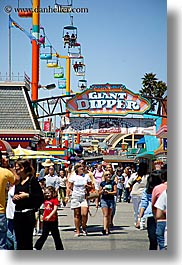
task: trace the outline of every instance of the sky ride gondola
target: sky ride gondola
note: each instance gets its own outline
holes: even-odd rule
[[[39,41],[38,39],[39,44],[45,48],[45,31],[43,26],[40,26],[40,32]],[[30,28],[30,32],[33,36],[32,32],[32,28]]]
[[[63,0],[61,1],[62,3],[61,4],[56,1],[58,0],[55,0],[55,7],[60,7],[58,6],[63,7],[71,7],[72,5],[73,0],[65,0],[66,3],[64,5]]]
[[[20,1],[18,0],[18,8],[21,10],[19,11],[18,12],[18,16],[21,18],[31,18],[32,16],[32,10],[28,10],[26,7],[24,11],[22,6],[22,10],[19,4]]]
[[[81,45],[78,43],[76,43],[76,45],[72,47],[69,47],[68,50],[68,56],[73,59],[76,58],[74,59],[78,58],[78,59],[82,57],[81,54]]]
[[[58,88],[64,90],[62,89],[66,89],[66,78],[59,78],[58,83]]]
[[[31,18],[32,16],[32,11],[19,11],[18,14],[19,17],[24,18]]]
[[[82,56],[78,59],[73,59],[73,66],[76,76],[85,76],[85,72],[86,68],[85,70],[86,67],[84,63],[84,57]]]
[[[54,78],[64,78],[64,70],[63,66],[59,66],[55,68],[53,69],[55,69],[54,72]]]
[[[62,35],[64,43],[64,49],[67,45],[68,47],[69,48],[75,46],[77,42],[77,27],[76,27],[72,25],[67,25],[69,26],[65,26],[63,29],[63,37]]]
[[[83,79],[79,79],[81,80],[78,80],[78,88],[81,90],[85,90],[87,87],[87,80]]]
[[[43,53],[42,51],[40,54],[40,59],[45,60],[51,60],[52,58],[52,45],[48,44],[44,44],[45,47],[43,48],[45,49]]]
[[[47,67],[50,68],[57,68],[59,66],[58,59],[51,59],[53,60],[48,60],[47,63]]]

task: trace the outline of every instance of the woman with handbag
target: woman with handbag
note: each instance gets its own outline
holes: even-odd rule
[[[115,204],[115,200],[114,196],[118,195],[117,194],[117,185],[115,181],[111,180],[111,178],[112,176],[110,171],[105,171],[103,175],[103,179],[104,179],[100,184],[99,195],[100,193],[101,199],[100,201],[103,215],[103,229],[102,231],[103,235],[107,235],[110,233],[110,229],[109,229],[111,221],[112,210],[113,210]]]
[[[71,193],[71,207],[74,211],[74,221],[76,229],[76,232],[74,236],[76,237],[80,236],[80,222],[82,226],[82,233],[85,237],[87,235],[86,226],[87,221],[88,217],[88,201],[86,198],[86,194],[88,190],[92,188],[91,181],[91,180],[88,174],[84,174],[84,168],[82,164],[81,163],[77,163],[74,168],[75,172],[75,174],[73,174],[69,177],[68,182],[68,186],[66,194],[66,198],[65,202],[67,203],[70,195]]]

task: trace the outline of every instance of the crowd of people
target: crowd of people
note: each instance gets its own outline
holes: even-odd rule
[[[87,225],[89,214],[89,208],[91,202],[95,204],[96,209],[101,208],[103,220],[102,227],[102,235],[105,236],[111,234],[118,203],[133,203],[133,225],[139,229],[147,229],[149,241],[149,250],[162,250],[167,249],[167,167],[156,161],[155,168],[152,172],[148,172],[148,165],[143,162],[135,166],[119,166],[115,169],[111,163],[95,163],[94,167],[81,160],[74,165],[70,164],[67,168],[63,166],[58,169],[50,159],[46,159],[43,163],[38,177],[36,177],[35,171],[31,164],[31,161],[18,159],[14,164],[13,168],[9,166],[7,156],[1,156],[0,175],[0,249],[29,250],[41,250],[50,232],[54,240],[56,250],[64,250],[63,244],[58,226],[58,208],[68,206],[73,213],[73,221],[75,228],[73,237],[88,236]],[[34,244],[33,237],[35,234],[40,236]],[[90,198],[91,190],[95,190],[95,197]],[[5,195],[8,188],[8,196]]]

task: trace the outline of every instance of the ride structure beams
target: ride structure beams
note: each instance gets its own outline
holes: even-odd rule
[[[32,100],[37,100],[38,98],[39,76],[39,54],[40,44],[36,42],[39,40],[40,24],[40,13],[38,12],[33,12],[32,17],[32,34],[36,39],[35,41],[33,38],[32,43]],[[33,0],[33,9],[37,7],[39,11],[40,4],[40,0]]]

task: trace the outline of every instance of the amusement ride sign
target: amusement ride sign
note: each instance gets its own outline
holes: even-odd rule
[[[122,115],[124,116],[128,114],[142,114],[146,112],[146,111],[150,109],[150,102],[146,99],[137,94],[136,94],[129,90],[122,84],[97,84],[92,86],[81,93],[75,95],[72,99],[68,100],[66,108],[72,113],[77,114],[85,113],[91,116],[102,115]]]

